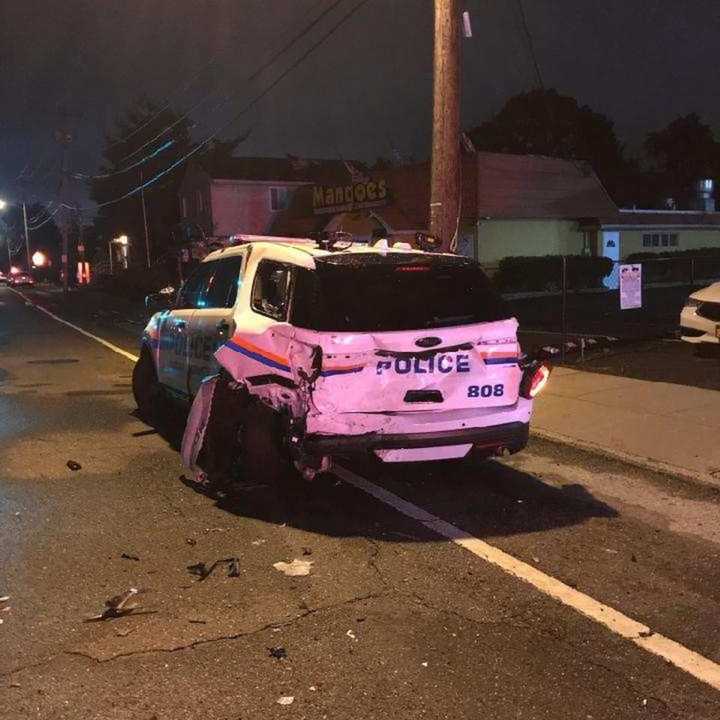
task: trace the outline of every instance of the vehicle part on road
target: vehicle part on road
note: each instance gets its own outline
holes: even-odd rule
[[[238,577],[240,573],[239,570],[239,560],[236,556],[228,558],[217,560],[209,566],[202,562],[187,566],[187,569],[190,573],[199,577],[199,581],[204,581],[214,572],[216,568],[222,565],[226,565],[228,569],[227,577]]]
[[[277,704],[285,706],[290,705],[294,702],[294,696],[283,696],[276,700]]]
[[[295,559],[289,563],[283,561],[274,563],[273,567],[288,576],[304,576],[309,575],[314,561],[310,560],[310,561]]]
[[[86,619],[86,621],[93,621],[113,619],[131,614],[140,607],[134,598],[146,591],[135,588],[131,588],[125,592],[116,596],[112,597],[105,601],[105,610],[100,614]]]
[[[139,556],[133,555],[126,553],[122,553],[120,557],[123,559],[131,560],[136,561],[140,561],[140,560]]]
[[[269,656],[281,660],[287,658],[287,653],[285,648],[281,647],[272,647],[268,649],[269,651]]]
[[[148,350],[144,347],[133,370],[132,377],[132,389],[134,398],[137,405],[140,418],[149,423],[157,423],[162,416],[162,403],[164,399],[163,392],[158,380],[154,362]]]
[[[66,464],[67,467],[72,471],[77,471],[81,469],[83,469],[82,468],[81,464],[73,460],[68,460]]]

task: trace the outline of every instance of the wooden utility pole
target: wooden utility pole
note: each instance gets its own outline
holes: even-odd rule
[[[460,185],[461,181],[460,154],[460,18],[459,0],[435,0],[434,74],[433,133],[430,208],[430,233],[441,240],[443,251],[450,251],[456,244],[460,210]]]

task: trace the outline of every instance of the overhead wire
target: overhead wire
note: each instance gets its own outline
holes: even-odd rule
[[[107,147],[109,149],[126,142],[131,138],[144,129],[171,107],[170,98],[184,94],[204,72],[210,69],[213,65],[217,64],[221,56],[230,50],[236,49],[237,45],[234,41],[228,42],[226,46],[215,51],[204,65],[193,73],[187,82],[169,94],[164,104],[158,108],[147,118],[142,123],[131,130],[128,134],[109,143]],[[308,14],[312,14],[326,0],[320,0],[309,9]],[[205,100],[213,94],[212,92],[203,97]]]
[[[250,75],[244,81],[249,84],[255,80],[279,58],[294,46],[328,15],[347,0],[335,0],[316,17],[308,23],[286,43],[274,53]],[[134,150],[118,160],[118,164],[136,155],[185,120],[207,100],[214,93],[208,93],[172,123],[163,129],[153,137]],[[221,98],[220,102],[212,108],[212,112],[218,109],[238,95],[240,91],[238,90],[227,94]]]
[[[185,162],[205,147],[222,132],[226,130],[241,117],[254,107],[276,87],[283,80],[298,67],[362,7],[371,0],[360,0],[331,27],[272,82],[264,90],[259,93],[237,113],[213,132],[194,148],[153,177],[118,197],[98,204],[94,207],[99,209],[122,201],[144,190]],[[344,0],[336,0],[334,7]]]

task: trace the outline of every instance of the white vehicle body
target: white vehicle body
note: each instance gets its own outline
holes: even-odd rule
[[[476,448],[489,455],[517,451],[526,445],[533,401],[524,387],[536,382],[521,365],[516,319],[492,316],[488,321],[472,322],[485,311],[454,318],[446,311],[438,326],[404,327],[416,313],[420,317],[432,312],[417,302],[432,306],[461,285],[484,275],[475,263],[462,257],[404,249],[353,247],[341,251],[322,249],[311,241],[253,242],[211,253],[180,291],[175,309],[154,315],[145,330],[144,343],[156,362],[157,376],[164,389],[186,397],[194,396],[202,379],[224,368],[249,394],[286,417],[287,443],[295,455],[329,458],[341,454],[370,451],[386,462],[460,458]],[[207,301],[220,286],[214,281],[197,296],[192,295],[212,270],[236,281],[237,290],[223,308]],[[382,296],[388,287],[397,294],[373,304],[373,282]],[[425,289],[444,293],[436,298],[411,296]],[[543,367],[537,383],[544,384],[548,371]],[[487,290],[468,286],[467,292]]]
[[[680,329],[682,341],[695,344],[720,344],[720,282],[713,284],[690,295],[681,313],[680,320]]]

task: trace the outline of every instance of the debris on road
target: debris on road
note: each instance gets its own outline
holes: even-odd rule
[[[187,544],[191,546],[195,546],[197,544],[197,540],[196,540],[193,538],[187,538],[186,541]]]
[[[274,563],[273,567],[288,576],[305,576],[310,574],[311,568],[313,561],[310,561],[295,559],[291,563],[281,562]]]
[[[357,642],[358,639],[352,629],[351,629],[346,632],[346,635],[353,640]]]
[[[134,555],[126,553],[122,553],[120,557],[122,558],[120,559],[125,559],[135,561],[140,561],[140,560],[139,556]]]
[[[303,554],[303,556],[308,556],[312,554],[312,550],[308,547],[304,547],[302,548]]]
[[[285,706],[290,705],[294,702],[294,696],[281,696],[276,702],[277,702],[277,704]]]
[[[209,566],[202,562],[187,566],[187,569],[190,573],[199,577],[199,581],[204,581],[214,572],[216,568],[222,565],[227,565],[228,568],[227,577],[238,577],[240,573],[239,570],[239,560],[236,556],[228,558],[217,560]]]
[[[269,656],[279,660],[286,659],[287,657],[287,650],[283,647],[272,647],[268,649],[269,651]]]
[[[265,539],[256,539],[258,540],[253,540],[250,545],[256,546],[260,546],[266,543],[268,541]]]
[[[10,595],[0,596],[0,603],[6,602],[10,600]]]
[[[67,467],[72,471],[77,471],[81,469],[83,469],[82,468],[81,464],[73,460],[68,460],[66,464]]]
[[[85,621],[100,621],[122,617],[131,614],[141,606],[133,599],[142,592],[136,588],[131,588],[123,593],[106,600],[105,604],[106,608],[101,614],[90,617]]]

